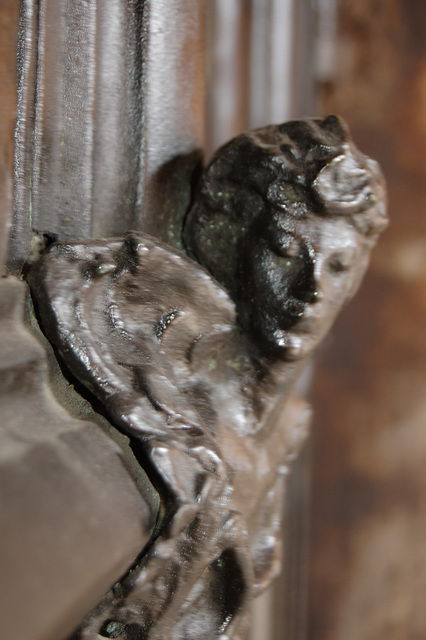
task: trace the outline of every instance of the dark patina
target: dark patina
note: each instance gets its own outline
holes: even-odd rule
[[[271,583],[280,566],[280,525],[287,471],[305,436],[310,412],[294,386],[307,359],[329,330],[342,306],[353,296],[367,267],[370,251],[386,223],[384,184],[377,164],[356,150],[341,119],[331,116],[324,120],[308,119],[268,127],[243,134],[218,151],[204,173],[183,230],[184,243],[192,260],[146,234],[130,233],[121,238],[53,245],[32,270],[30,281],[41,324],[69,372],[92,394],[112,424],[129,435],[148,475],[162,497],[163,509],[151,542],[133,569],[82,624],[76,637],[87,640],[99,637],[173,639],[239,638],[246,632],[250,599]]]

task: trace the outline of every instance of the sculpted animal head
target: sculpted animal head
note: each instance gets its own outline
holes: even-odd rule
[[[347,126],[336,115],[323,119],[305,119],[266,127],[239,136],[217,151],[202,177],[196,200],[187,217],[184,229],[184,241],[189,253],[208,269],[230,292],[236,304],[240,324],[265,351],[276,357],[295,359],[308,355],[328,331],[340,309],[355,293],[368,265],[369,254],[378,236],[387,224],[384,180],[377,163],[359,152],[351,140]]]

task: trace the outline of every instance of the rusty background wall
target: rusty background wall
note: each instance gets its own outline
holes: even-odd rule
[[[340,0],[335,82],[322,86],[322,112],[339,112],[350,122],[354,137],[363,150],[379,160],[387,176],[391,224],[374,253],[370,271],[358,295],[340,319],[320,361],[312,400],[315,407],[313,472],[310,631],[310,640],[423,640],[426,636],[426,423],[426,12],[423,0]]]

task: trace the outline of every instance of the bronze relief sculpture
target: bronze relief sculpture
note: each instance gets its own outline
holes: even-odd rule
[[[90,640],[100,637],[183,640],[242,637],[247,627],[250,598],[267,587],[279,570],[280,525],[287,468],[304,439],[309,410],[294,388],[306,361],[330,328],[343,305],[354,295],[366,270],[371,249],[386,224],[384,184],[378,164],[360,153],[351,141],[345,124],[333,115],[324,120],[308,119],[274,125],[241,135],[220,149],[202,175],[194,203],[184,223],[183,240],[190,258],[151,237],[132,232],[121,238],[52,245],[31,271],[30,282],[41,325],[68,371],[82,384],[95,404],[113,425],[130,436],[135,451],[161,497],[163,509],[149,548],[144,550],[135,566],[84,621],[75,638]]]

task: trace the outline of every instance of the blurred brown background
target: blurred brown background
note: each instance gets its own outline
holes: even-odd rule
[[[426,286],[426,4],[421,0],[340,0],[334,82],[322,86],[321,112],[338,112],[349,122],[358,147],[380,161],[388,182],[390,225],[374,253],[370,271],[358,295],[340,319],[319,363],[312,396],[314,406],[310,599],[309,640],[423,640],[426,636]]]

